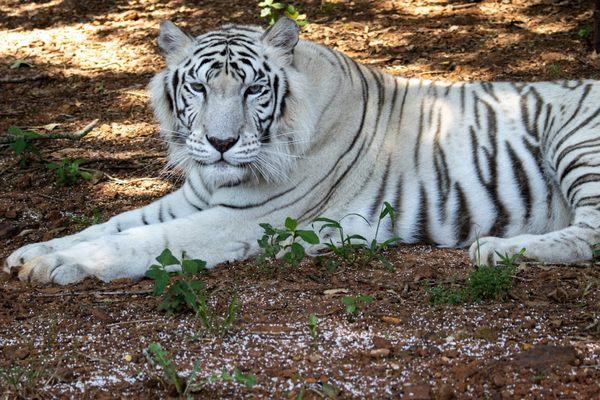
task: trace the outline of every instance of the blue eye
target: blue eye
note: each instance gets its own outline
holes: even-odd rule
[[[190,83],[190,87],[195,91],[199,93],[205,94],[206,93],[206,89],[204,85],[200,83],[196,82],[192,83]]]
[[[254,95],[261,93],[264,88],[264,86],[262,85],[256,84],[248,87],[245,92],[245,96]]]

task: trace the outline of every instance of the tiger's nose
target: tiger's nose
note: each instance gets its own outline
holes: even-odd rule
[[[208,141],[215,149],[221,153],[224,153],[235,145],[239,139],[239,136],[235,138],[231,138],[225,139],[225,140],[214,137],[207,136]]]

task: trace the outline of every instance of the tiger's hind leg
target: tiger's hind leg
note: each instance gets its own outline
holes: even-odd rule
[[[536,235],[528,234],[506,238],[484,237],[472,245],[469,251],[473,263],[493,265],[500,261],[500,256],[516,254],[525,247],[525,257],[536,261],[552,263],[572,263],[592,260],[594,256],[594,249],[600,247],[600,130],[592,131],[579,131],[561,140],[557,139],[552,151],[548,154],[548,160],[553,167],[560,190],[571,211],[570,225],[564,229]],[[600,121],[599,116],[594,122]]]

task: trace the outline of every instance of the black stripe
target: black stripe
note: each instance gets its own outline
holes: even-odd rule
[[[528,183],[528,177],[523,164],[510,144],[507,141],[506,146],[511,163],[512,170],[517,182],[518,189],[526,211],[524,219],[525,219],[524,223],[526,225],[531,215],[532,197],[531,190]]]
[[[569,187],[566,194],[567,199],[572,200],[571,194],[572,194],[573,189],[574,189],[578,186],[588,183],[595,182],[600,182],[600,173],[587,173],[577,178]]]
[[[371,207],[370,216],[370,221],[374,221],[379,211],[381,210],[382,204],[387,186],[389,175],[390,168],[391,164],[391,154],[388,158],[386,166],[377,194],[373,203]]]
[[[469,238],[472,224],[470,210],[469,212],[468,203],[464,192],[458,183],[454,183],[454,187],[457,197],[458,207],[455,216],[455,220],[454,225],[456,229],[457,244],[464,245]]]

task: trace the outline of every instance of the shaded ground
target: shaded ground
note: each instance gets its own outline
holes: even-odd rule
[[[213,383],[195,395],[201,398],[248,397],[295,398],[304,388],[304,399],[337,394],[342,398],[501,398],[594,398],[600,388],[600,268],[588,264],[576,267],[525,265],[518,272],[513,289],[505,300],[466,306],[431,306],[427,299],[426,287],[466,275],[471,268],[464,251],[435,249],[426,246],[404,246],[389,252],[396,269],[393,273],[376,264],[330,271],[310,263],[296,270],[273,271],[255,266],[253,262],[220,266],[205,276],[218,312],[223,312],[232,291],[236,290],[242,307],[232,331],[223,337],[202,334],[200,324],[189,315],[171,316],[156,311],[158,300],[149,294],[150,281],[103,284],[92,280],[67,288],[30,288],[4,275],[0,292],[0,372],[12,377],[24,372],[16,391],[8,379],[0,379],[3,396],[108,398],[123,395],[150,398],[171,396],[142,352],[150,342],[159,342],[174,355],[178,368],[186,374],[198,360],[202,377],[237,367],[256,376],[258,382],[251,390],[238,383]],[[9,148],[0,147],[0,258],[27,242],[47,239],[81,229],[72,216],[91,216],[97,209],[102,220],[167,193],[175,182],[158,176],[165,159],[143,88],[163,63],[154,46],[159,21],[170,17],[196,34],[227,22],[260,23],[254,2],[180,1],[128,1],[81,2],[72,0],[30,1],[0,0],[0,78],[44,76],[39,80],[0,85],[0,133],[13,125],[44,131],[75,131],[98,117],[100,125],[81,141],[50,141],[38,144],[44,159],[50,161],[66,157],[87,159],[85,167],[105,173],[68,189],[55,185],[53,176],[40,161],[21,168]],[[588,53],[589,38],[579,32],[591,22],[591,1],[522,1],[467,3],[439,0],[309,3],[299,6],[312,23],[303,30],[303,36],[326,44],[394,74],[435,79],[515,79],[600,78],[600,63]],[[354,317],[348,317],[340,300],[343,294],[375,297]],[[310,313],[318,315],[318,336],[312,338],[307,322]],[[26,60],[32,66],[10,69],[16,60]]]

